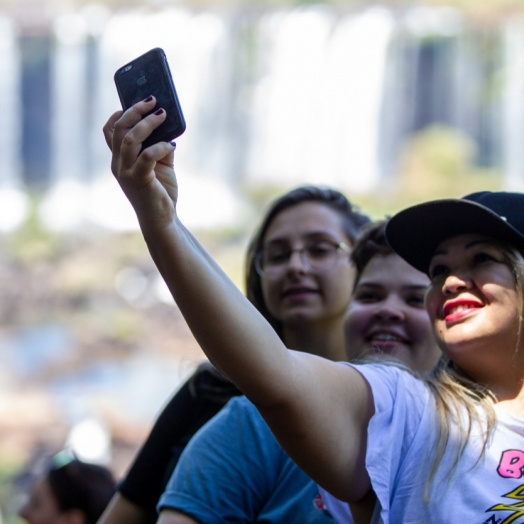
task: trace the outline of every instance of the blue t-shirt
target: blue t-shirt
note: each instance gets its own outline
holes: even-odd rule
[[[164,493],[160,499],[158,509],[176,509],[205,524],[236,523],[278,523],[331,524],[335,522],[326,511],[316,485],[285,453],[252,403],[243,396],[230,401],[222,411],[198,431],[185,449]]]

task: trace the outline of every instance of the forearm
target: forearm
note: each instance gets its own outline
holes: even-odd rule
[[[280,339],[268,323],[235,286],[177,218],[178,186],[173,166],[174,158],[174,144],[160,142],[140,152],[143,141],[166,119],[165,111],[161,110],[151,113],[155,103],[154,97],[148,97],[123,113],[114,113],[104,126],[104,136],[112,152],[112,170],[135,211],[151,254],[193,334],[212,363],[255,402],[270,405],[281,402],[289,393],[281,389],[292,372],[289,355]]]
[[[279,396],[278,385],[283,382],[277,378],[289,364],[289,353],[270,325],[250,303],[186,228],[175,218],[168,227],[161,229],[149,229],[146,220],[140,224],[150,253],[195,337],[212,363],[228,377],[256,403],[270,403]]]

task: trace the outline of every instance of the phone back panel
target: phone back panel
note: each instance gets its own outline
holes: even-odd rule
[[[140,56],[119,69],[115,74],[114,79],[122,106],[124,110],[151,95],[155,96],[157,103],[151,113],[160,108],[165,109],[167,114],[166,120],[156,129],[152,133],[143,144],[143,148],[160,141],[170,141],[179,136],[185,131],[186,125],[169,68],[165,54],[161,48],[155,48]]]

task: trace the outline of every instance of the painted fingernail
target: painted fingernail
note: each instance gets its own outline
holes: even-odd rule
[[[161,108],[157,110],[154,114],[160,116],[158,115],[162,115],[164,113],[164,109]]]
[[[170,145],[175,149],[176,147],[176,142],[172,141],[171,140]]]
[[[147,98],[142,101],[147,103],[153,100],[153,96],[151,96],[147,97]]]

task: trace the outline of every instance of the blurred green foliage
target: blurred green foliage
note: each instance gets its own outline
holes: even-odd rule
[[[9,460],[5,460],[4,456],[0,460],[0,521],[4,524],[20,524],[22,521],[16,514],[19,508],[18,507],[22,499],[22,493],[16,493],[12,481],[14,477],[20,473],[19,468],[12,464]]]
[[[19,264],[27,265],[40,260],[51,260],[59,256],[62,251],[63,245],[60,237],[43,227],[38,217],[38,211],[40,198],[36,195],[31,195],[29,201],[29,212],[27,218],[22,225],[13,234],[8,236],[6,240],[7,255],[10,260]]]
[[[367,195],[357,195],[353,200],[361,205],[364,210],[377,219],[394,213],[407,206],[435,198],[450,198],[461,197],[469,193],[482,190],[500,190],[502,183],[502,174],[496,171],[479,167],[475,164],[477,153],[475,145],[467,136],[456,130],[445,126],[431,126],[408,138],[402,149],[396,171],[389,180],[385,180],[377,190]]]

